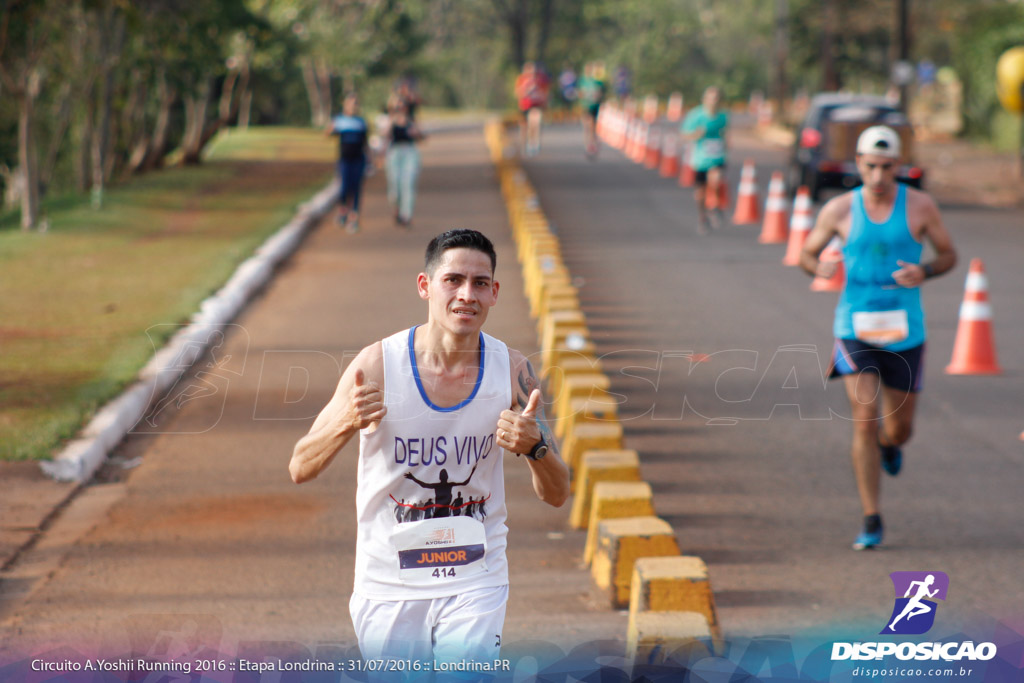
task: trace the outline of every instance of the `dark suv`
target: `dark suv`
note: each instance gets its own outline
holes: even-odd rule
[[[850,189],[862,184],[855,164],[856,141],[861,132],[869,126],[884,125],[891,127],[900,135],[903,149],[903,163],[897,175],[898,181],[920,188],[924,177],[923,170],[910,164],[913,133],[906,116],[894,105],[886,99],[878,96],[823,93],[812,98],[807,115],[797,132],[789,169],[788,184],[790,193],[794,195],[798,186],[807,185],[813,200],[818,201],[822,188]]]

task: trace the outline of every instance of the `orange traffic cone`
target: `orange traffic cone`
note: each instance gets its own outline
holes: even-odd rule
[[[611,147],[618,148],[620,144],[619,135],[621,120],[620,113],[610,105],[599,109],[599,120],[603,117],[606,122],[603,128],[604,136],[603,141]]]
[[[830,278],[815,277],[810,286],[811,291],[820,292],[833,292],[842,290],[845,283],[845,270],[843,265],[842,244],[838,238],[833,238],[819,256],[819,260],[824,263],[836,263],[836,269]]]
[[[640,164],[644,161],[646,154],[646,147],[649,134],[649,127],[646,123],[638,122],[636,128],[635,141],[632,150],[631,160],[635,163]]]
[[[667,104],[666,117],[669,121],[674,123],[682,120],[683,108],[683,95],[679,92],[673,92],[669,97]]]
[[[626,143],[626,138],[627,120],[624,114],[620,109],[616,108],[614,111],[613,125],[611,127],[611,145],[618,150],[622,151]]]
[[[661,158],[661,164],[659,170],[659,176],[666,178],[675,178],[680,172],[680,161],[678,147],[678,136],[669,132],[664,137]]]
[[[766,203],[764,220],[759,238],[759,243],[766,244],[786,243],[788,236],[787,218],[788,202],[785,193],[785,185],[782,172],[775,171],[772,175],[769,187],[769,193]]]
[[[648,133],[646,144],[644,163],[645,168],[654,170],[659,167],[661,160],[661,132],[656,128],[650,127]]]
[[[737,203],[732,220],[733,225],[740,225],[755,224],[760,220],[759,201],[756,182],[756,171],[753,161],[748,159],[744,163],[742,170],[740,183],[738,188]]]
[[[680,187],[692,187],[696,181],[696,172],[692,165],[692,145],[685,145],[682,155],[682,166],[679,177],[678,183]]]
[[[637,129],[640,123],[636,120],[631,118],[627,118],[624,147],[623,148],[623,152],[627,158],[632,159],[634,155],[637,136]]]
[[[789,228],[789,238],[786,254],[782,262],[786,266],[799,266],[801,252],[807,237],[813,226],[812,207],[809,190],[806,186],[801,186],[797,191]]]
[[[960,308],[958,328],[951,361],[944,371],[948,374],[969,375],[981,375],[1001,374],[1001,369],[997,362],[992,329],[992,311],[988,299],[988,290],[987,279],[982,261],[975,257],[971,262],[966,282],[964,298]]]
[[[656,121],[658,117],[659,105],[657,95],[651,94],[645,97],[643,103],[643,118],[646,123],[651,124]]]

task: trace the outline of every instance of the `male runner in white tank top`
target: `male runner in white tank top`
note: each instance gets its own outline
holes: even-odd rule
[[[418,293],[428,304],[428,321],[364,348],[343,373],[334,395],[295,448],[289,467],[293,481],[301,483],[315,478],[354,435],[359,434],[356,577],[350,608],[363,658],[427,661],[493,660],[498,657],[508,591],[504,489],[501,458],[505,451],[525,455],[537,496],[549,505],[561,506],[569,494],[569,474],[544,419],[539,381],[528,359],[481,330],[500,288],[494,277],[496,258],[492,242],[475,230],[452,230],[435,237],[427,248],[425,270],[417,276]]]

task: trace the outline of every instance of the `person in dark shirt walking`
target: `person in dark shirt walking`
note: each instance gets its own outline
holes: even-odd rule
[[[339,136],[339,149],[338,172],[341,182],[337,220],[339,224],[345,226],[349,233],[356,233],[359,229],[359,211],[361,190],[366,168],[368,141],[368,128],[364,119],[359,115],[359,101],[356,93],[349,93],[344,98],[342,114],[333,118],[327,134]]]
[[[407,104],[402,101],[396,100],[389,104],[389,128],[386,138],[388,145],[386,164],[388,200],[394,209],[394,217],[397,225],[406,229],[410,228],[416,196],[416,186],[421,166],[420,156],[416,144],[425,137],[411,116]]]

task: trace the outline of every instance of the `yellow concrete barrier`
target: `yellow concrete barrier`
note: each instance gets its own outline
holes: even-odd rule
[[[626,482],[604,481],[594,485],[587,523],[588,532],[584,550],[584,563],[591,564],[598,544],[600,523],[605,520],[632,517],[656,516],[650,485],[645,482]]]
[[[578,465],[577,484],[570,513],[570,525],[574,528],[587,528],[589,523],[591,504],[594,486],[598,483],[607,481],[638,482],[642,480],[639,469],[639,456],[635,450],[620,450],[604,449],[586,451],[581,455]],[[584,558],[589,563],[592,552]]]
[[[586,318],[583,312],[578,310],[565,310],[552,312],[545,318],[545,322],[543,336],[549,344],[557,334],[560,328],[565,327],[570,327],[585,326],[586,322]],[[544,339],[542,339],[542,346],[544,343]]]
[[[556,311],[545,317],[541,337],[541,351],[549,350],[558,345],[564,345],[569,334],[575,332],[582,333],[589,337],[589,331],[586,325],[586,318],[583,312],[579,309]]]
[[[562,413],[563,417],[559,417],[553,410],[553,428],[556,435],[561,439],[567,439],[575,429],[577,425],[594,423],[601,424],[619,421],[617,406],[612,399],[613,395],[603,390],[587,398],[579,397],[570,400],[568,409],[563,409]],[[560,384],[555,384],[556,389],[547,395],[557,397],[563,388]]]
[[[679,555],[679,548],[671,526],[659,517],[648,516],[603,520],[598,525],[598,539],[591,567],[592,577],[599,588],[607,590],[613,607],[617,609],[627,608],[629,604],[633,565],[638,558],[645,557]]]
[[[623,430],[620,422],[608,422],[606,423],[585,423],[574,426],[562,443],[562,456],[568,466],[573,470],[577,470],[580,457],[584,451],[600,449],[621,449],[623,445]]]
[[[550,314],[562,311],[582,311],[577,288],[571,285],[560,285],[556,287],[549,287],[546,296],[540,299],[538,308],[537,327],[538,337],[542,334],[545,321]]]
[[[580,387],[574,384],[575,378],[585,376],[572,374],[564,376],[558,394],[551,398],[552,409],[551,413],[554,417],[556,431],[563,439],[580,423],[617,421],[618,394],[612,394],[608,390],[595,387],[585,395],[565,396],[569,391],[580,392]],[[605,415],[609,416],[607,420],[603,419]]]
[[[604,373],[596,372],[576,373],[564,374],[558,384],[558,393],[550,395],[549,400],[553,403],[555,416],[560,420],[571,418],[574,414],[573,399],[584,399],[611,404],[616,404],[608,391],[610,387],[610,380]],[[547,376],[551,375],[553,370],[551,365],[544,363],[542,358],[542,373]]]
[[[551,234],[547,221],[542,221],[535,218],[528,218],[519,222],[518,229],[517,255],[524,268],[524,278],[533,279],[535,266],[533,262],[543,255],[554,257],[558,265],[562,265],[560,244],[555,236]]]
[[[545,333],[542,338],[541,345],[542,362],[545,368],[553,366],[556,350],[566,349],[575,351],[586,352],[588,345],[592,350],[593,346],[589,329],[585,324],[574,324],[569,322],[551,323],[550,316],[545,321]],[[571,311],[561,311],[559,315],[567,314]]]
[[[513,223],[517,249],[517,258],[524,267],[529,263],[533,255],[546,251],[560,255],[560,246],[550,231],[547,221],[528,212],[523,210],[521,217]]]
[[[632,575],[629,612],[629,619],[632,624],[643,612],[694,612],[702,615],[709,626],[711,636],[717,644],[721,644],[721,633],[706,565],[701,558],[693,556],[678,556],[674,557],[648,557],[637,559]]]
[[[563,289],[567,286],[573,286],[572,278],[570,273],[563,263],[559,263],[554,268],[543,271],[535,280],[527,294],[531,304],[531,315],[538,316],[542,300],[548,297],[551,291]]]
[[[540,273],[539,277],[530,282],[526,290],[526,294],[530,307],[531,316],[538,317],[543,299],[547,296],[547,292],[555,288],[563,288],[572,284],[569,272],[562,264],[550,271]]]
[[[552,348],[546,357],[542,354],[541,359],[541,373],[549,373],[554,368],[560,366],[568,359],[577,357],[581,355],[593,357],[596,349],[594,344],[587,336],[579,336],[571,339],[567,338],[566,345]],[[612,399],[607,400],[611,403],[617,403]],[[595,397],[599,392],[595,391]]]
[[[637,620],[630,622],[627,633],[626,659],[633,662],[633,675],[641,675],[643,665],[658,665],[673,661],[678,662],[697,661],[709,657],[713,652],[710,629],[703,615],[691,612],[647,612],[641,614]]]
[[[568,273],[560,252],[557,239],[552,237],[534,239],[526,251],[526,257],[523,264],[524,292],[533,289],[540,289],[539,282],[545,274],[551,274],[561,270]]]
[[[617,405],[614,401],[614,395],[604,390],[597,392],[592,392],[590,397],[578,397],[570,399],[567,410],[563,408],[563,418],[556,418],[555,427],[555,434],[563,439],[568,438],[579,424],[605,424],[619,421]],[[562,388],[559,384],[558,393],[550,394],[556,397]],[[567,377],[575,377],[574,374]]]
[[[566,377],[571,375],[604,374],[601,362],[594,356],[582,354],[576,354],[571,356],[566,356],[558,366],[547,369],[542,375],[547,387],[546,393],[551,401],[562,392],[562,385]]]

